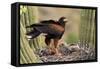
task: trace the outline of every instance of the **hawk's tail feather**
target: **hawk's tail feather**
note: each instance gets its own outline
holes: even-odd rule
[[[39,31],[35,31],[34,29],[34,31],[26,33],[26,37],[29,39],[31,39],[36,38],[39,34],[40,36],[40,32]]]

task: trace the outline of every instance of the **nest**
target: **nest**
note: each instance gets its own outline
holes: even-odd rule
[[[72,61],[85,60],[91,60],[95,59],[95,50],[91,48],[86,49],[82,48],[77,44],[72,44],[68,46],[64,45],[60,45],[58,49],[59,51],[62,55],[60,56],[55,56],[54,54],[50,54],[49,49],[47,48],[45,48],[39,51],[38,54],[40,56],[40,60],[42,60],[42,62],[53,62],[66,61]]]

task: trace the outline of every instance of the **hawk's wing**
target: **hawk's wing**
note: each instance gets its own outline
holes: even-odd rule
[[[54,35],[52,34],[57,35],[63,34],[61,33],[64,32],[64,28],[62,26],[55,24],[34,24],[26,27],[29,28],[34,28],[38,31],[42,33],[50,34]]]
[[[43,20],[45,21],[40,21],[40,23],[47,24],[51,24],[56,22],[53,20]]]

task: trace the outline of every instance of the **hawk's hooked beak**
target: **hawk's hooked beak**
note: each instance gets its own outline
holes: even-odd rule
[[[65,17],[63,21],[66,23],[68,22],[68,18],[67,20]]]
[[[63,17],[64,24],[65,23],[69,22],[67,21],[69,20],[65,17]]]
[[[59,20],[59,22],[62,22],[67,23],[68,21],[69,20],[65,17],[61,17]]]

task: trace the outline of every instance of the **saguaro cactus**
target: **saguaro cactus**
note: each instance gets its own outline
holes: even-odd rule
[[[95,9],[82,9],[81,13],[81,17],[80,30],[80,39],[81,45],[79,46],[89,47],[90,46],[95,47],[95,24],[96,26],[95,21]]]
[[[37,56],[35,52],[37,52],[37,50],[42,48],[42,44],[39,43],[42,43],[38,41],[42,41],[42,37],[41,36],[34,39],[35,40],[28,41],[25,34],[31,30],[32,29],[26,29],[26,26],[28,26],[34,23],[38,23],[38,11],[37,7],[27,6],[20,6],[20,62],[21,64],[34,63],[38,63],[42,61],[40,60],[39,59],[38,54]]]

